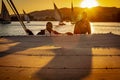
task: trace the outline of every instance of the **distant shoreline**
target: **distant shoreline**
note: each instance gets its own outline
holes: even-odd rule
[[[100,7],[95,7],[90,9],[86,8],[84,8],[74,7],[74,17],[76,21],[81,12],[85,10],[88,14],[88,17],[91,22],[120,22],[120,15],[119,17],[120,13],[120,8],[112,7],[102,7],[98,6]],[[28,13],[28,17],[29,16],[31,21],[56,21],[54,17],[54,10],[52,9],[47,10],[35,11]],[[64,21],[71,21],[71,8],[61,8],[59,9],[62,14]],[[18,20],[15,15],[11,15],[11,20],[14,21],[18,21]],[[23,18],[23,14],[21,14],[22,19]]]

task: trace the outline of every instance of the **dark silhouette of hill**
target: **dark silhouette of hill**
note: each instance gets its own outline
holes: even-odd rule
[[[91,10],[88,10],[88,16],[90,21],[100,21],[107,22],[105,21],[112,22],[120,22],[120,16],[119,18],[120,14],[120,8],[110,7],[95,7]]]
[[[28,14],[32,17],[33,20],[39,20],[37,21],[42,20],[55,20],[51,18],[55,18],[53,17],[54,15],[54,11],[52,10],[43,10],[41,11],[35,11]]]
[[[90,8],[92,9],[84,8],[74,7],[74,16],[75,20],[78,20],[80,16],[81,12],[85,11],[84,10],[88,13],[88,17],[91,22],[120,22],[120,8],[112,7],[103,7],[97,6],[99,7]],[[52,9],[48,9],[50,10],[35,11],[29,13],[29,15],[31,19],[31,20],[36,21],[49,21],[47,20],[53,21],[55,20],[54,15],[54,10]],[[71,19],[71,9],[69,8],[61,8],[60,11],[64,20],[66,21],[70,21]],[[12,15],[12,20],[15,20],[15,16],[13,17]]]

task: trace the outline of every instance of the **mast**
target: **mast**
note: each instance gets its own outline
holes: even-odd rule
[[[17,17],[19,21],[22,26],[22,27],[26,33],[26,34],[30,35],[34,35],[33,34],[30,30],[26,28],[26,26],[23,22],[23,21],[20,16],[20,15],[17,10],[12,0],[7,0],[7,1],[9,5],[13,11],[14,13]]]
[[[74,12],[73,1],[71,1],[71,24],[74,24]]]

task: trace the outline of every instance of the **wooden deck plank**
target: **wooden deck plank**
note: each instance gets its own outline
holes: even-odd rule
[[[76,68],[80,69],[93,68],[120,68],[120,64],[117,63],[120,63],[120,56],[48,56],[50,55],[46,56],[32,56],[16,55],[9,55],[11,56],[7,56],[3,58],[0,58],[0,66],[5,66],[6,68],[6,66],[10,67],[8,66],[19,67],[36,67],[40,68],[38,67],[43,68],[41,67],[46,68],[69,68],[67,69],[71,68],[69,69]]]
[[[67,80],[119,80],[120,78],[120,69],[83,69],[85,70],[81,69],[48,69],[32,68],[23,68],[7,67],[0,67],[0,71],[1,69],[0,74],[1,74],[0,76],[1,80],[17,80],[15,79],[20,80],[40,80],[44,79],[49,80],[62,80],[60,79]]]

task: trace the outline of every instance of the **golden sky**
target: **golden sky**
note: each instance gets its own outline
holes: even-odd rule
[[[27,12],[31,12],[37,10],[38,11],[48,9],[53,9],[53,2],[55,2],[58,8],[67,7],[71,7],[71,2],[72,0],[13,0],[13,1],[20,13],[21,13],[23,9]],[[95,0],[98,2],[99,6],[114,7],[120,8],[120,0]],[[80,3],[84,0],[73,0],[74,8],[75,7],[80,7]],[[7,7],[9,10],[11,14],[12,12],[6,1],[7,0],[3,0],[7,6]],[[1,4],[0,5],[0,10],[1,8]],[[0,2],[1,3],[1,0]]]

